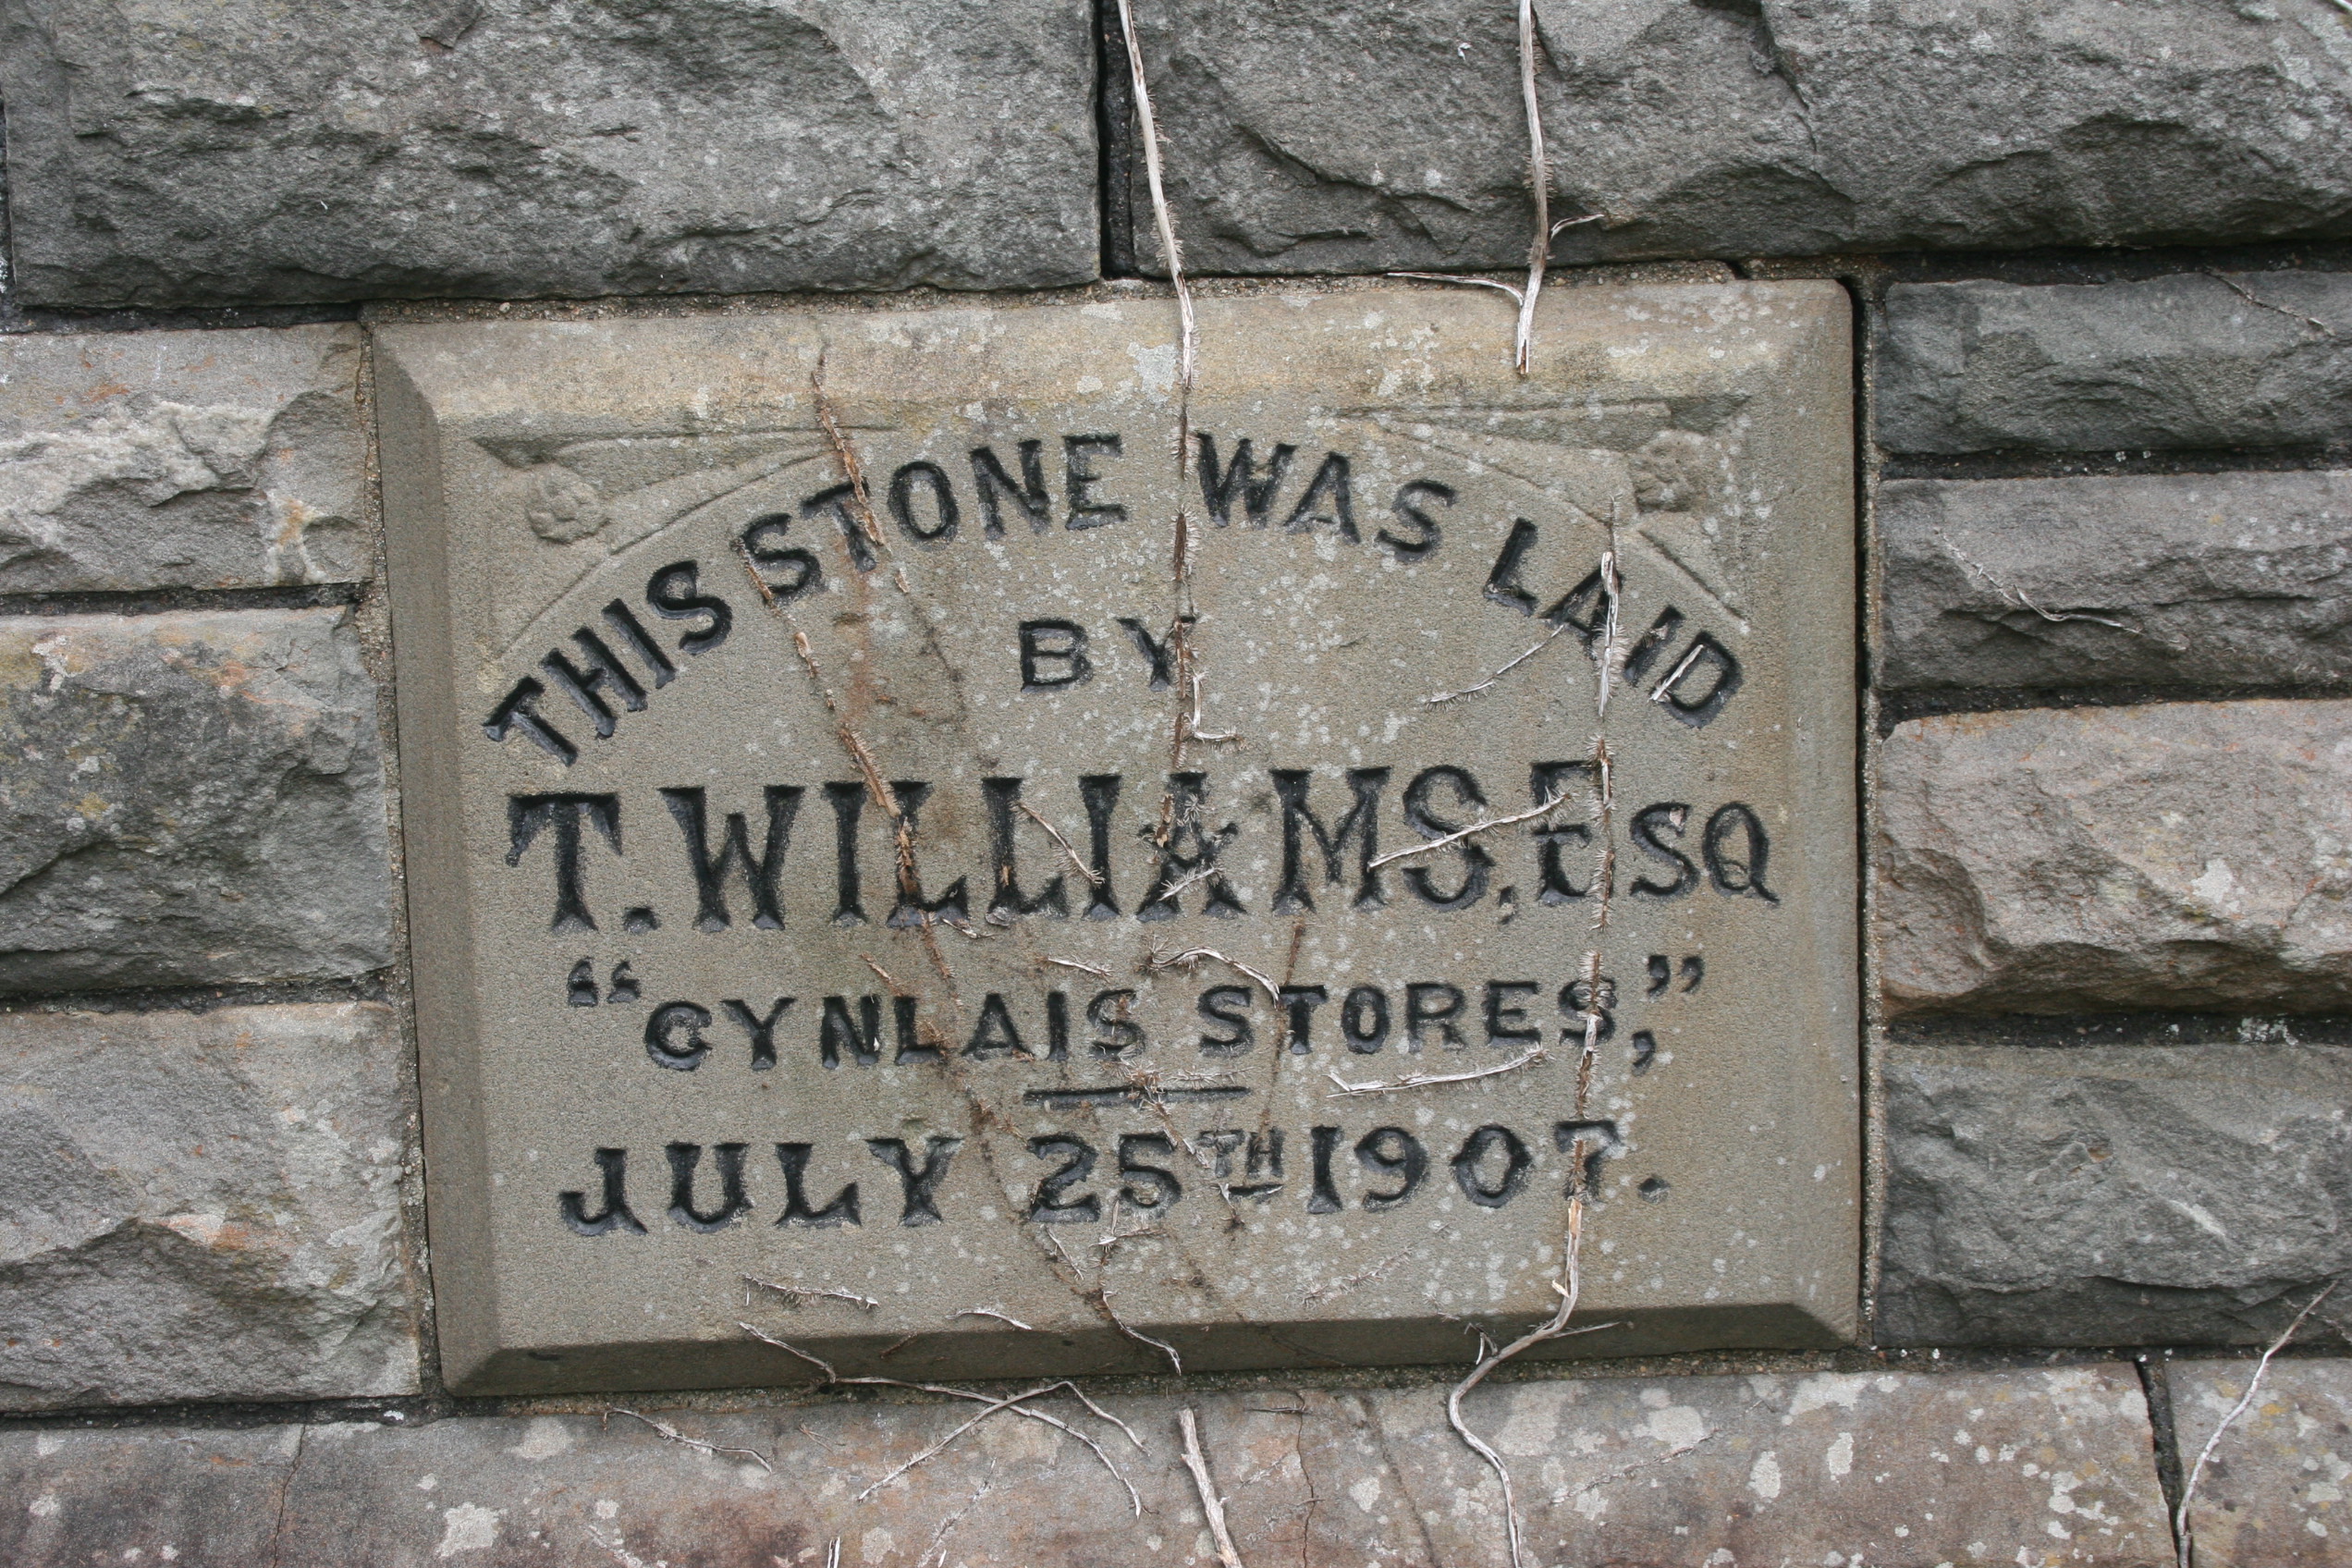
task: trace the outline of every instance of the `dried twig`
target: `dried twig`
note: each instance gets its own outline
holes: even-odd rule
[[[1614,549],[1602,552],[1599,566],[1600,582],[1606,603],[1597,687],[1597,717],[1604,721],[1614,680],[1622,673],[1623,658],[1619,645],[1621,581],[1617,570]],[[1661,684],[1661,689],[1671,688],[1672,680]],[[1694,642],[1694,651],[1704,644]],[[1683,667],[1686,668],[1690,659],[1686,656]]]
[[[1202,696],[1201,692],[1202,678],[1197,672],[1188,675],[1191,700],[1189,710],[1181,719],[1180,744],[1184,741],[1241,744],[1243,739],[1236,731],[1210,732],[1201,729]]]
[[[991,1405],[1001,1403],[994,1397],[969,1390],[881,1377],[841,1377],[831,1364],[748,1323],[739,1322],[739,1328],[754,1339],[789,1354],[818,1369],[825,1385],[895,1387]],[[1096,1440],[1049,1413],[1030,1409],[1024,1405],[1007,1403],[1012,1413],[1058,1428],[1087,1447],[1128,1492],[1133,1515],[1139,1518],[1142,1511],[1139,1494]]]
[[[964,1317],[980,1317],[995,1319],[1024,1331],[1035,1331],[1031,1326],[998,1310],[982,1307],[974,1307],[960,1310],[949,1315],[947,1320],[950,1322]]]
[[[886,547],[871,506],[864,474],[860,460],[836,416],[823,384],[825,356],[821,350],[810,380],[813,405],[846,481],[851,484],[853,515],[872,545],[878,551]]]
[[[1373,1280],[1410,1254],[1412,1249],[1408,1247],[1398,1251],[1362,1270],[1316,1287],[1303,1293],[1299,1298],[1303,1303],[1312,1305],[1355,1288]]]
[[[2048,623],[2081,621],[2098,624],[2136,635],[2145,635],[2137,629],[2108,618],[2078,612],[2054,612],[2041,608],[2018,589],[2005,583],[1964,551],[1938,528],[1935,534],[1947,550],[2006,603],[2027,611]],[[1660,687],[1660,691],[1670,690],[1695,655],[1696,649]]]
[[[1529,374],[1535,313],[1545,277],[1553,230],[1550,220],[1548,156],[1537,90],[1536,59],[1536,26],[1533,0],[1518,0],[1518,22],[1521,82],[1529,143],[1529,178],[1534,202],[1534,235],[1531,242],[1526,284],[1520,300],[1514,344],[1514,365],[1522,378]]]
[[[1107,982],[1112,979],[1110,972],[1099,966],[1077,961],[1049,957],[1043,960],[1045,963],[1087,974]]]
[[[1497,1076],[1545,1060],[1547,1054],[1546,1047],[1538,1045],[1519,1057],[1504,1063],[1471,1072],[1445,1074],[1409,1072],[1395,1080],[1350,1084],[1341,1079],[1335,1071],[1326,1075],[1338,1088],[1339,1093],[1324,1096],[1329,1098],[1354,1095],[1380,1094],[1448,1084],[1460,1083]]]
[[[825,1568],[839,1568],[839,1559],[842,1543],[842,1538],[837,1536],[831,1539],[827,1552]]]
[[[1392,277],[1429,281],[1455,285],[1487,288],[1504,293],[1516,301],[1524,301],[1523,291],[1519,287],[1496,280],[1461,275],[1450,275],[1408,271],[1392,271],[1384,275]]]
[[[1042,828],[1061,850],[1080,875],[1090,886],[1100,887],[1103,878],[1089,866],[1054,825],[1039,814],[1024,801],[1016,801],[1018,807]]]
[[[1443,849],[1490,830],[1521,823],[1544,815],[1566,803],[1566,796],[1553,797],[1525,811],[1477,823],[1422,844],[1389,852],[1371,861],[1366,869],[1377,870],[1392,863]]]
[[[1110,1305],[1110,1292],[1097,1286],[1092,1293],[1113,1326],[1122,1334],[1166,1355],[1176,1374],[1181,1377],[1183,1371],[1180,1354],[1170,1345],[1143,1333],[1126,1323]]]
[[[1155,953],[1146,959],[1146,970],[1152,972],[1186,967],[1205,959],[1222,963],[1253,981],[1262,988],[1278,1008],[1282,1005],[1279,989],[1269,978],[1257,970],[1216,950],[1197,946],[1164,959]]]
[[[1202,1508],[1217,1549],[1221,1568],[1244,1568],[1228,1528],[1223,1507],[1200,1444],[1195,1412],[1187,1407],[1178,1413],[1183,1441],[1183,1463],[1192,1475]]]
[[[861,959],[890,989],[894,994],[902,996],[912,994],[870,955],[861,954]]]
[[[613,1406],[606,1406],[607,1415],[626,1415],[643,1423],[656,1432],[663,1439],[713,1455],[741,1455],[756,1463],[767,1473],[775,1474],[775,1467],[769,1457],[751,1449],[715,1444],[686,1436],[668,1424],[632,1410]]]
[[[2300,1327],[2337,1287],[2333,1281],[2314,1297],[2263,1352],[2241,1397],[2211,1434],[2184,1485],[2174,1517],[2174,1532],[2178,1554],[2178,1568],[2191,1568],[2194,1553],[2191,1508],[2201,1476],[2224,1435],[2254,1402],[2272,1358],[2289,1342]]]
[[[988,1403],[974,1415],[856,1494],[851,1501],[862,1502],[883,1487],[944,1451],[957,1439],[994,1415],[1051,1391],[1057,1385],[1048,1383]]]
[[[1498,1350],[1480,1336],[1482,1357],[1466,1377],[1450,1391],[1446,1403],[1449,1424],[1464,1442],[1495,1471],[1501,1488],[1506,1523],[1511,1568],[1523,1568],[1525,1562],[1510,1468],[1499,1453],[1470,1427],[1461,1411],[1461,1402],[1495,1369],[1534,1345],[1551,1340],[1621,1326],[1613,1323],[1572,1329],[1568,1326],[1581,1293],[1580,1253],[1586,1201],[1583,1180],[1585,1144],[1579,1135],[1568,1150],[1574,1185],[1567,1219],[1562,1271],[1566,1279],[1550,1281],[1561,1303],[1551,1317]],[[1576,1120],[1583,1120],[1589,1103],[1593,1062],[1597,1057],[1600,1019],[1598,999],[1599,953],[1594,949],[1586,956],[1587,1007],[1574,1109]]]
[[[2331,338],[2338,338],[2341,335],[2333,327],[2323,321],[2261,298],[2230,276],[2218,273],[2208,273],[2252,304],[2298,322]],[[2334,0],[2341,6],[2352,12],[2352,0]]]
[[[1456,691],[1442,692],[1424,699],[1425,704],[1437,705],[1482,692],[1489,689],[1512,670],[1541,652],[1573,625],[1571,621],[1563,619],[1550,633],[1501,666],[1487,678],[1474,685]]]
[[[1171,213],[1165,193],[1158,133],[1143,58],[1129,0],[1119,0],[1119,12],[1145,162],[1146,179],[1156,223],[1180,312],[1181,343],[1179,368],[1179,385],[1187,394],[1194,384],[1196,328],[1192,299],[1184,276]]]
[[[822,1299],[837,1300],[854,1305],[868,1312],[878,1309],[878,1300],[848,1292],[826,1287],[809,1287],[784,1283],[747,1275],[741,1277],[747,1287],[755,1287],[801,1301]]]

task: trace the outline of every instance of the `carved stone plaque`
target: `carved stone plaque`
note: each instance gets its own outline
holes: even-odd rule
[[[751,1329],[852,1373],[900,1377],[1461,1361],[1554,1310],[1572,1206],[1582,1215],[1580,1322],[1614,1326],[1540,1348],[1577,1355],[1841,1342],[1856,1324],[1858,1174],[1854,612],[1847,300],[1828,284],[1556,289],[1543,300],[1529,374],[1513,373],[1507,306],[1476,291],[1406,286],[1237,291],[1202,299],[1196,390],[1182,404],[1173,303],[1153,292],[922,309],[838,305],[712,317],[410,323],[382,328],[378,364],[435,1285],[447,1376],[467,1392],[804,1381],[815,1368]]]

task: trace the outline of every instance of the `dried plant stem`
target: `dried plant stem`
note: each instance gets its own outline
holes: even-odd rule
[[[1357,1287],[1369,1281],[1412,1253],[1409,1247],[1396,1252],[1364,1269],[1312,1289],[1303,1293],[1299,1299],[1304,1303],[1312,1305]]]
[[[1015,802],[1021,810],[1041,827],[1063,851],[1082,877],[1091,886],[1099,887],[1103,877],[1091,868],[1058,829],[1025,802]]]
[[[1396,862],[1440,850],[1493,829],[1528,821],[1560,808],[1565,802],[1564,796],[1555,796],[1525,811],[1477,823],[1422,844],[1389,852],[1371,861],[1366,869],[1376,870]]]
[[[1195,1412],[1186,1407],[1178,1413],[1183,1441],[1183,1462],[1192,1476],[1203,1511],[1216,1546],[1221,1568],[1245,1568],[1229,1531],[1223,1506],[1201,1446]]]
[[[1574,1187],[1567,1216],[1563,1266],[1564,1284],[1557,1278],[1550,1283],[1561,1301],[1551,1317],[1498,1350],[1491,1349],[1449,1393],[1446,1405],[1449,1424],[1460,1438],[1495,1471],[1502,1491],[1511,1568],[1525,1568],[1525,1555],[1512,1478],[1504,1459],[1470,1427],[1461,1411],[1461,1402],[1494,1370],[1533,1346],[1547,1341],[1618,1326],[1607,1323],[1572,1330],[1568,1326],[1581,1293],[1580,1255],[1586,1200],[1584,1185],[1585,1140],[1579,1135],[1568,1150]],[[1587,1005],[1574,1106],[1575,1118],[1581,1121],[1588,1109],[1593,1063],[1597,1057],[1600,1020],[1598,1000],[1599,952],[1588,950],[1586,962]]]
[[[1162,1354],[1168,1358],[1175,1374],[1181,1377],[1183,1371],[1181,1356],[1172,1345],[1145,1334],[1126,1323],[1110,1305],[1110,1292],[1098,1286],[1091,1292],[1114,1328],[1123,1335]]]
[[[2303,1324],[2337,1287],[2334,1281],[2317,1294],[2262,1353],[2243,1394],[2209,1436],[2183,1488],[2174,1520],[2179,1568],[2191,1568],[2194,1555],[2191,1508],[2201,1476],[2225,1434],[2256,1399],[2267,1368],[2274,1355],[2289,1342]]]
[[[606,1414],[630,1416],[648,1426],[665,1440],[714,1455],[741,1455],[759,1464],[765,1472],[775,1474],[775,1468],[770,1459],[754,1450],[716,1444],[686,1436],[668,1424],[632,1410],[608,1405]]]
[[[1146,960],[1146,969],[1153,972],[1185,967],[1205,959],[1221,963],[1250,979],[1262,988],[1278,1009],[1283,1004],[1279,988],[1268,977],[1259,971],[1216,950],[1202,947],[1189,949],[1166,959],[1154,954]]]
[[[1534,205],[1534,228],[1525,286],[1520,299],[1514,346],[1514,364],[1520,377],[1529,375],[1535,314],[1545,276],[1552,232],[1549,213],[1549,162],[1537,89],[1536,60],[1536,26],[1533,0],[1518,0],[1518,34],[1521,83],[1529,142],[1529,178]]]
[[[949,1315],[947,1321],[951,1321],[965,1317],[981,1317],[1001,1321],[1017,1329],[1027,1331],[1035,1331],[1031,1326],[998,1310],[982,1307],[965,1308]]]
[[[851,1501],[863,1502],[883,1487],[941,1452],[958,1439],[993,1415],[1051,1391],[1057,1385],[1048,1383],[991,1403],[963,1423],[856,1494]]]
[[[739,1328],[755,1340],[783,1351],[818,1369],[822,1385],[896,1387],[995,1406],[1000,1403],[996,1397],[968,1390],[880,1377],[841,1377],[831,1364],[748,1323],[739,1322]],[[1133,1516],[1141,1517],[1140,1495],[1097,1441],[1053,1415],[1015,1403],[1004,1403],[1015,1414],[1058,1428],[1087,1447],[1128,1493]]]
[[[1178,380],[1181,388],[1188,393],[1194,383],[1196,328],[1192,299],[1184,276],[1171,212],[1165,194],[1159,135],[1130,0],[1119,0],[1119,13],[1145,162],[1147,187],[1180,313],[1181,339]]]
[[[876,1311],[880,1305],[877,1300],[852,1292],[826,1287],[808,1287],[769,1280],[762,1278],[746,1275],[741,1277],[746,1285],[800,1300],[831,1299],[851,1304],[868,1312]]]
[[[1516,301],[1524,301],[1524,291],[1517,286],[1497,280],[1463,275],[1447,275],[1410,271],[1390,271],[1384,275],[1391,277],[1429,281],[1455,285],[1490,288],[1505,294]]]
[[[1099,966],[1077,961],[1049,957],[1043,960],[1044,963],[1090,974],[1107,982],[1112,979],[1110,972]]]
[[[1563,632],[1571,629],[1572,621],[1563,619],[1550,633],[1501,666],[1487,678],[1474,685],[1456,691],[1442,692],[1424,699],[1426,705],[1437,705],[1482,692],[1489,689],[1513,669],[1539,654]]]
[[[1539,1045],[1512,1060],[1487,1068],[1460,1073],[1436,1074],[1411,1072],[1394,1080],[1350,1084],[1341,1079],[1334,1071],[1326,1076],[1337,1086],[1339,1093],[1324,1096],[1329,1098],[1352,1095],[1380,1094],[1493,1077],[1540,1062],[1547,1058],[1546,1048]]]
[[[811,374],[811,391],[813,405],[844,477],[851,487],[852,514],[871,545],[878,552],[885,548],[882,534],[872,508],[862,464],[838,419],[823,385],[825,356],[821,349],[817,364]]]

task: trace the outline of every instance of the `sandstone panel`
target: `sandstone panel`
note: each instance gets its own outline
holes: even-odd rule
[[[825,1403],[720,1412],[645,1407],[644,1415],[717,1453],[670,1442],[630,1415],[448,1418],[416,1431],[356,1420],[235,1432],[178,1428],[0,1435],[0,1550],[23,1568],[156,1559],[168,1544],[184,1562],[362,1562],[386,1568],[525,1562],[566,1568],[645,1563],[823,1563],[838,1538],[842,1562],[890,1565],[937,1560],[986,1568],[1100,1562],[1215,1562],[1193,1483],[1179,1463],[1178,1408],[1193,1407],[1244,1562],[1350,1562],[1384,1568],[1505,1560],[1500,1493],[1492,1475],[1447,1427],[1439,1391],[1264,1388],[1183,1396],[1102,1396],[1143,1446],[1064,1397],[1035,1408],[1081,1427],[1137,1489],[1141,1518],[1103,1461],[1052,1427],[1003,1413],[870,1497],[864,1490],[970,1417],[968,1403]],[[2169,1541],[2142,1393],[2128,1366],[2104,1365],[1958,1375],[1836,1373],[1525,1382],[1473,1394],[1464,1411],[1511,1464],[1530,1561],[1638,1564],[1773,1562],[2029,1562],[2036,1568],[2124,1568],[2169,1561]]]
[[[1172,305],[1147,292],[1083,304],[382,329],[386,461],[444,1364],[461,1389],[792,1381],[802,1366],[741,1324],[864,1370],[1011,1372],[1445,1359],[1460,1353],[1459,1317],[1525,1326],[1551,1311],[1571,1194],[1598,1200],[1584,1285],[1601,1334],[1560,1342],[1572,1351],[1835,1341],[1852,1321],[1855,1154],[1851,579],[1844,296],[1814,284],[1562,291],[1542,312],[1531,375],[1513,374],[1505,321],[1464,291],[1403,286],[1207,297],[1182,475]],[[863,514],[825,419],[855,457],[872,508]],[[745,1275],[832,1296],[744,1295]]]
[[[2201,1562],[2273,1565],[2277,1568],[2329,1568],[2344,1560],[2346,1529],[2346,1482],[2352,1479],[2352,1362],[2292,1358],[2272,1361],[2253,1398],[2215,1445],[2191,1509],[2191,1526]],[[2168,1368],[2183,1462],[2190,1465],[2248,1392],[2254,1364],[2249,1360],[2179,1360]]]

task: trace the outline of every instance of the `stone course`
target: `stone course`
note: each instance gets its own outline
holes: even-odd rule
[[[373,545],[363,525],[364,452],[357,395],[363,341],[353,325],[307,325],[281,329],[17,336],[0,339],[0,592],[49,592],[346,582],[370,575]]]
[[[2321,271],[2225,274],[2195,273],[2112,284],[2024,286],[1991,280],[1891,286],[1886,292],[1878,371],[1877,440],[1896,454],[1956,454],[1998,450],[2076,452],[2342,445],[2352,433],[2352,276]]]
[[[1898,725],[1880,746],[1876,839],[1877,927],[1884,997],[1894,1012],[2212,1008],[2317,1013],[2352,1004],[2352,703],[2246,702],[2022,711],[1924,718]]]
[[[402,1086],[405,1052],[394,1012],[379,1003],[223,1008],[210,1012],[0,1014],[0,1410],[205,1399],[277,1399],[411,1393],[418,1386],[417,1305],[404,1262],[401,1184],[413,1137]]]
[[[1051,286],[1091,279],[1097,258],[1092,45],[1086,7],[1049,0],[857,0],[816,14],[709,0],[655,7],[600,3],[553,9],[513,0],[414,0],[361,6],[237,5],[114,6],[91,0],[11,0],[0,37],[16,261],[23,300],[37,305],[193,304],[452,295],[529,296],[773,288]]]
[[[2352,37],[2321,0],[2186,7],[2150,1],[1764,0],[1717,6],[1673,0],[1539,0],[1541,105],[1554,155],[1554,217],[1602,213],[1606,220],[1562,232],[1553,253],[1563,262],[1677,256],[1792,256],[1856,250],[2146,244],[2342,235],[2352,231]],[[1179,229],[1195,268],[1219,272],[1373,271],[1393,267],[1524,267],[1527,250],[1526,143],[1512,8],[1475,0],[1188,0],[1139,9]],[[1140,166],[1133,176],[1138,251],[1157,254]]]
[[[2081,691],[2128,685],[2178,691],[2271,686],[2332,689],[2352,681],[2352,471],[1884,483],[1879,495],[1883,638],[1880,682],[1884,689],[2023,688]]]
[[[167,1546],[182,1562],[365,1562],[379,1568],[466,1564],[823,1564],[837,1536],[843,1564],[1214,1562],[1197,1499],[1178,1460],[1177,1409],[1192,1405],[1244,1562],[1414,1565],[1503,1561],[1499,1490],[1490,1472],[1446,1429],[1440,1391],[1268,1387],[1196,1396],[1108,1396],[1147,1452],[1063,1397],[1036,1405],[1093,1433],[1142,1495],[1141,1519],[1095,1456],[1047,1426],[1000,1415],[869,1499],[862,1490],[970,1417],[969,1404],[830,1403],[729,1411],[646,1411],[718,1454],[667,1442],[641,1421],[617,1413],[452,1419],[410,1431],[360,1421],[232,1431],[184,1427],[0,1434],[0,1554],[21,1567],[161,1560]],[[2142,1392],[2130,1367],[2106,1364],[1986,1374],[1835,1373],[1518,1383],[1473,1395],[1466,1410],[1512,1464],[1532,1562],[1661,1565],[1854,1562],[1929,1564],[2155,1564],[2170,1555]]]
[[[1881,1344],[2257,1343],[2277,1334],[2316,1289],[2352,1265],[2352,1136],[2343,1114],[2347,1047],[2300,1043],[2292,1023],[2246,1026],[2238,1039],[2207,1021],[2154,1018],[2101,1032],[2101,1044],[2063,1046],[2064,1031],[1992,1022],[1897,1030],[1884,1060],[1888,1182],[1877,1339]],[[2306,1329],[2314,1340],[2330,1337],[2334,1313]]]
[[[2278,1568],[2334,1568],[2346,1560],[2352,1513],[2346,1500],[2352,1478],[2352,1361],[2284,1358],[2272,1361],[2252,1403],[2223,1436],[2199,1485],[2189,1517],[2200,1564]],[[2168,1368],[2184,1467],[2190,1466],[2250,1385],[2254,1361],[2178,1361]]]
[[[343,609],[198,611],[144,617],[65,616],[0,619],[0,993],[352,977],[391,962],[389,868],[375,697]]]

